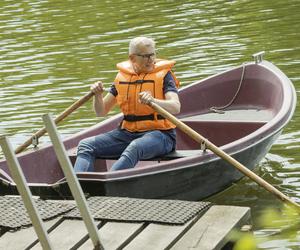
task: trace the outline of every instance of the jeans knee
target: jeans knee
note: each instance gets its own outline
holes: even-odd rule
[[[77,151],[77,154],[94,154],[95,152],[95,148],[93,144],[91,139],[90,138],[86,138],[86,139],[81,140],[79,143]]]
[[[128,157],[137,156],[139,155],[139,150],[140,152],[139,148],[140,149],[137,142],[136,141],[132,141],[128,146],[123,153],[124,154]]]

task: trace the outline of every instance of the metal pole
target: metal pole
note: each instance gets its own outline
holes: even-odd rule
[[[48,235],[43,225],[37,209],[33,200],[31,192],[26,183],[26,181],[23,173],[9,141],[5,136],[0,136],[0,142],[2,149],[7,161],[9,169],[14,180],[17,185],[17,189],[23,200],[25,206],[40,242],[43,249],[49,250],[53,249],[53,248],[49,240]]]
[[[101,244],[97,228],[92,217],[84,195],[82,189],[76,176],[73,170],[73,168],[69,158],[67,155],[66,150],[58,133],[57,129],[53,120],[49,114],[43,115],[43,120],[46,128],[54,147],[55,152],[64,173],[72,194],[76,202],[89,234],[95,248],[96,249],[104,249]]]

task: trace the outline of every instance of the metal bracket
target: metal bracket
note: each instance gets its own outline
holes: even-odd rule
[[[34,148],[38,148],[37,147],[39,143],[39,141],[37,135],[33,135],[32,138],[32,144]]]
[[[256,64],[258,64],[262,62],[263,61],[263,57],[265,53],[265,51],[261,51],[261,52],[256,53],[252,55],[253,58]]]
[[[200,145],[200,149],[204,151],[202,152],[205,152],[207,148],[206,145],[205,141],[203,140],[202,140]]]

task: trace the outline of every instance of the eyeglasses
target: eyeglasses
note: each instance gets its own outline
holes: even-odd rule
[[[144,59],[149,59],[147,60],[151,59],[154,59],[156,55],[155,53],[151,53],[149,54],[135,54],[135,55],[143,58]]]

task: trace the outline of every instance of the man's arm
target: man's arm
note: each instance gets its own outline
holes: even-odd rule
[[[172,114],[177,114],[180,112],[181,106],[176,85],[175,80],[170,71],[166,74],[166,75],[164,79],[163,90],[166,99],[162,100],[153,98],[149,93],[144,92],[140,93],[140,102],[146,104],[147,104],[151,101],[153,101],[160,106]]]
[[[157,99],[152,97],[152,95],[148,92],[141,92],[140,95],[140,102],[144,104],[148,104],[151,102],[153,102],[157,104],[172,114],[177,114],[180,112],[181,106],[178,95],[176,92],[170,91],[165,93],[165,100]]]
[[[107,93],[105,97],[103,99],[103,83],[100,81],[98,81],[91,86],[91,91],[95,94],[93,104],[94,110],[96,114],[98,117],[106,115],[116,103],[116,99],[114,95],[110,93]]]

